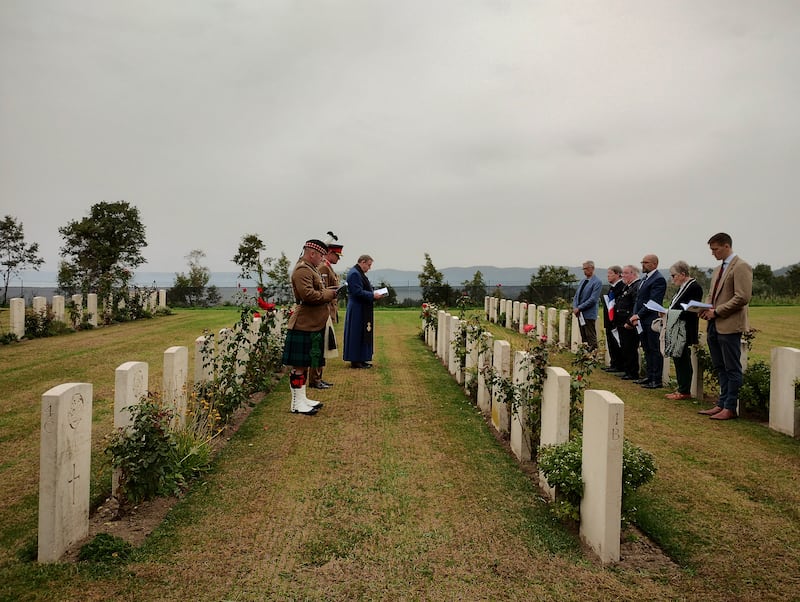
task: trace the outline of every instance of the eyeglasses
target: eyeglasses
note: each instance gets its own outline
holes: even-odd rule
[[[674,278],[678,276],[678,274],[672,273],[670,275],[671,278]]]

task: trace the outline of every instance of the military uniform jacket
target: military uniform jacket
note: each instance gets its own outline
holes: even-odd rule
[[[338,287],[341,282],[332,265],[326,260],[319,268],[319,272],[322,277],[324,282],[327,287]],[[329,314],[333,322],[338,322],[338,298],[334,298],[328,305],[329,310]]]
[[[326,325],[329,314],[329,304],[336,296],[335,290],[326,288],[318,271],[314,266],[301,259],[295,266],[291,278],[291,282],[297,304],[288,323],[288,328],[292,330],[315,332],[322,330]]]

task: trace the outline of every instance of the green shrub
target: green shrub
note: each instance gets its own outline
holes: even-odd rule
[[[133,421],[129,428],[117,429],[110,437],[109,444],[105,450],[111,457],[112,466],[120,471],[120,500],[135,504],[153,498],[177,493],[183,482],[176,460],[177,453],[170,426],[173,416],[171,411],[161,406],[158,399],[151,396],[130,407]]]
[[[538,466],[545,476],[549,485],[556,488],[556,501],[552,508],[555,515],[563,519],[580,520],[580,505],[583,493],[582,468],[582,437],[577,437],[565,443],[541,448],[538,455]],[[622,520],[631,520],[636,510],[630,500],[634,491],[652,479],[656,471],[655,461],[652,455],[624,439],[623,446],[622,491]]]
[[[769,364],[758,360],[750,363],[743,376],[743,383],[739,393],[739,398],[746,409],[764,413],[768,412],[770,393],[770,385],[771,373]]]

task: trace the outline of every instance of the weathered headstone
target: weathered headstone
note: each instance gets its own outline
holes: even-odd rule
[[[567,323],[568,317],[570,313],[569,310],[563,309],[559,311],[559,319],[558,342],[559,346],[563,348],[567,348]]]
[[[41,296],[35,296],[32,300],[32,307],[33,311],[37,313],[46,315],[47,309],[47,301],[45,297]]]
[[[25,336],[25,302],[23,298],[12,298],[9,302],[9,308],[10,332],[21,339]]]
[[[570,348],[573,353],[577,352],[579,347],[582,342],[582,339],[579,328],[578,319],[573,313],[572,315],[570,332],[571,330],[571,341]]]
[[[607,391],[587,390],[584,397],[584,425],[582,455],[582,475],[584,490],[580,510],[580,536],[594,551],[603,563],[619,561],[620,555],[623,438],[624,434],[624,403],[615,395]]]
[[[91,459],[92,385],[87,383],[65,383],[52,388],[42,396],[38,528],[38,562],[56,562],[70,546],[88,534],[89,518],[89,488]]]
[[[535,317],[538,315],[537,308],[536,304],[529,304],[527,308],[527,318],[526,323],[536,327],[537,318]],[[541,334],[538,330],[535,335],[540,336]]]
[[[87,309],[88,323],[91,325],[96,327],[98,324],[98,299],[96,293],[88,293],[87,296]]]
[[[62,295],[56,295],[52,297],[52,302],[53,320],[64,323],[65,321],[65,297]]]
[[[167,307],[166,296],[166,290],[161,288],[158,292],[158,302],[159,308],[165,308]]]
[[[147,362],[135,361],[130,361],[122,364],[115,369],[115,377],[114,428],[119,429],[126,428],[133,424],[133,420],[130,408],[137,406],[148,394],[149,368]],[[117,497],[120,475],[118,470],[113,470],[112,475],[112,497]]]
[[[477,402],[478,406],[484,414],[489,414],[491,410],[491,393],[486,380],[485,371],[491,367],[493,362],[492,358],[494,342],[493,336],[489,332],[484,332],[481,336],[478,358],[478,381]]]
[[[216,364],[214,340],[212,336],[200,336],[195,339],[194,370],[194,383],[198,384],[212,381],[214,376],[214,367]]]
[[[519,310],[518,327],[518,331],[520,334],[524,334],[524,328],[527,323],[527,312],[528,304],[525,302],[521,302]]]
[[[555,343],[556,341],[555,336],[556,330],[557,312],[556,308],[551,307],[547,309],[547,331],[546,331],[548,343]]]
[[[529,411],[525,401],[521,399],[521,403],[511,412],[510,431],[510,446],[512,451],[519,460],[528,461],[532,460],[531,433],[528,422]],[[514,354],[512,381],[516,386],[526,382],[530,374],[527,365],[528,353],[517,350]]]
[[[566,370],[560,367],[547,367],[545,380],[542,393],[541,428],[540,445],[556,445],[566,442],[569,437],[570,391],[570,375]],[[549,486],[541,470],[539,477],[540,488],[547,492],[551,500],[555,500],[555,488]]]
[[[463,373],[461,363],[461,359],[456,352],[454,345],[460,342],[457,340],[464,335],[461,330],[462,321],[456,316],[451,316],[449,324],[450,341],[449,346],[448,367],[449,371],[454,377],[459,384],[463,384]],[[460,344],[466,343],[461,340]]]
[[[172,346],[165,351],[163,357],[163,397],[165,407],[170,408],[174,413],[174,425],[180,428],[185,427],[187,406],[188,348],[184,346]]]
[[[796,398],[796,384],[800,376],[800,349],[785,347],[776,347],[771,350],[770,404],[769,409],[769,425],[772,429],[793,437],[800,437],[800,410]]]
[[[509,419],[508,402],[502,398],[502,392],[499,386],[494,386],[492,393],[491,418],[493,426],[501,433],[508,433],[510,426]],[[502,378],[509,378],[511,367],[511,347],[509,342],[505,340],[494,340],[493,359],[493,368],[496,376]]]

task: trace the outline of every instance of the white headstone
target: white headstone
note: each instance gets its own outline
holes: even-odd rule
[[[92,398],[93,392],[92,385],[87,383],[65,383],[52,388],[42,396],[38,529],[38,562],[56,562],[70,546],[88,534],[89,520],[89,493],[91,457]]]
[[[512,306],[512,322],[519,324],[521,323],[520,313],[521,309],[521,305],[519,301],[513,301]]]
[[[98,299],[96,293],[89,293],[87,296],[87,306],[88,322],[93,326],[98,326]]]
[[[158,292],[158,304],[160,308],[165,308],[167,307],[166,296],[166,290],[161,288]]]
[[[521,400],[520,404],[516,407],[516,411],[512,411],[510,430],[510,447],[517,458],[522,461],[529,461],[532,459],[531,432],[528,423],[528,408],[525,401]],[[518,385],[523,383],[529,378],[529,371],[526,364],[528,353],[521,351],[514,352],[513,372],[512,381]]]
[[[477,402],[478,406],[484,414],[489,414],[491,410],[491,394],[486,381],[484,371],[492,366],[493,361],[492,358],[494,341],[492,335],[485,331],[482,335],[482,340],[478,356],[478,381]]]
[[[461,331],[461,320],[456,316],[451,316],[449,325],[450,339],[449,346],[448,367],[449,371],[455,378],[459,384],[463,384],[463,373],[460,359],[455,351],[454,347],[459,337],[464,335]]]
[[[53,316],[54,320],[60,322],[65,323],[65,297],[62,295],[55,295],[52,299],[52,306]]]
[[[146,362],[136,361],[131,361],[121,364],[115,371],[115,391],[114,414],[114,429],[127,428],[134,422],[129,408],[138,405],[148,394],[149,367]],[[112,474],[112,497],[117,497],[120,475],[115,469]]]
[[[478,351],[479,346],[476,335],[477,327],[469,324],[467,327],[466,351],[464,375],[464,383],[465,391],[469,392],[474,380],[476,385],[477,383]]]
[[[524,332],[524,328],[527,323],[527,312],[528,304],[521,301],[519,311],[519,317],[518,322],[519,326],[518,330],[522,335]]]
[[[582,342],[582,339],[579,328],[578,319],[573,313],[572,315],[570,333],[570,342],[571,340],[570,348],[573,353],[577,352],[579,347]]]
[[[185,426],[186,419],[187,403],[188,357],[188,348],[184,346],[172,346],[165,351],[163,357],[163,398],[165,407],[170,408],[174,413],[174,423],[179,428]]]
[[[510,299],[506,303],[505,327],[510,329],[513,325],[513,304]]]
[[[545,320],[546,310],[545,306],[537,306],[537,313],[536,332],[539,337],[546,335],[546,325]]]
[[[215,350],[213,337],[209,336],[201,336],[196,338],[195,343],[194,366],[194,384],[212,381],[214,376],[214,368],[216,360],[215,355]]]
[[[541,424],[540,445],[556,445],[566,442],[569,437],[570,391],[570,375],[566,370],[560,367],[547,367],[545,380],[542,395],[542,403]],[[540,470],[540,487],[547,492],[551,500],[555,500],[555,488],[549,486],[544,476]]]
[[[47,302],[45,297],[37,296],[32,298],[32,308],[35,312],[40,313],[46,313],[47,309]]]
[[[569,310],[563,309],[559,311],[559,319],[558,342],[559,346],[566,349],[567,333],[567,323],[568,317],[570,313]]]
[[[769,428],[793,437],[800,437],[800,411],[795,398],[796,383],[800,375],[800,349],[785,347],[776,347],[771,350],[770,402],[769,411]]]
[[[556,342],[556,325],[558,310],[552,307],[547,309],[547,341],[551,344]]]
[[[21,339],[25,336],[25,302],[23,298],[12,298],[9,302],[9,308],[10,332]]]
[[[537,306],[534,304],[529,304],[527,310],[527,319],[526,323],[531,325],[536,326],[538,313],[537,310]],[[536,335],[539,336],[543,333],[536,330]]]
[[[582,458],[582,478],[584,482],[584,490],[580,510],[580,536],[593,550],[603,563],[616,562],[620,559],[623,441],[624,435],[624,403],[615,395],[607,391],[587,390],[584,396],[584,424]]]
[[[500,432],[505,433],[509,432],[510,425],[509,421],[508,402],[501,399],[499,387],[494,387],[492,394],[491,418],[493,426]],[[493,368],[497,376],[506,378],[510,377],[511,363],[511,347],[509,342],[505,340],[494,340],[493,359]]]
[[[83,294],[75,294],[71,296],[72,303],[74,306],[74,318],[79,326],[82,322],[83,316]]]

